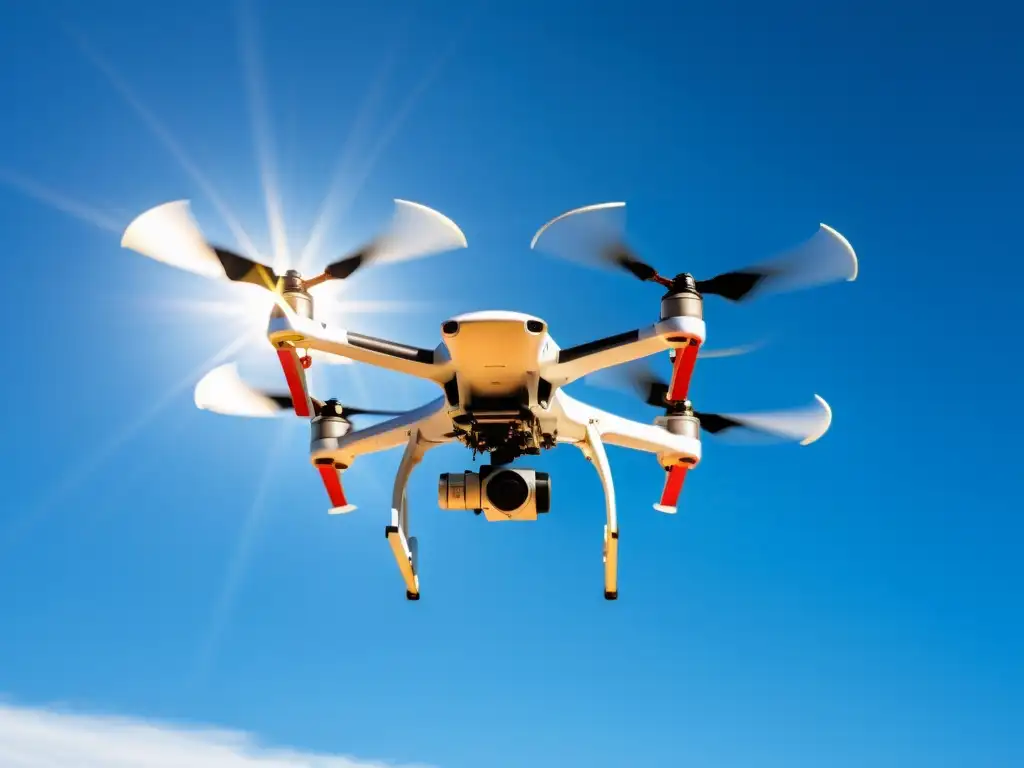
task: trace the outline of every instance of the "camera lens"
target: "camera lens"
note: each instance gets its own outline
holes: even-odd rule
[[[530,491],[528,483],[517,473],[510,470],[503,470],[491,476],[486,487],[486,493],[489,500],[494,507],[503,512],[510,512],[519,508],[528,500]]]

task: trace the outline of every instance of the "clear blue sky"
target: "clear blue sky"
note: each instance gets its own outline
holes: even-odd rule
[[[1019,12],[983,0],[958,10],[921,2],[672,4],[572,2],[324,4],[306,0],[253,6],[267,132],[292,255],[301,251],[332,179],[340,179],[339,214],[314,258],[321,266],[374,230],[396,196],[433,205],[463,226],[471,248],[428,261],[382,267],[351,281],[354,299],[406,303],[407,312],[343,313],[351,329],[431,347],[446,316],[480,308],[518,309],[545,317],[563,346],[636,327],[656,317],[658,289],[530,253],[531,234],[552,215],[583,204],[626,199],[633,239],[657,264],[710,276],[802,239],[824,221],[848,236],[862,260],[859,281],[736,307],[708,299],[709,347],[773,338],[771,348],[742,358],[699,362],[693,392],[700,408],[737,410],[797,405],[819,392],[835,409],[831,433],[812,447],[707,445],[675,518],[653,512],[663,475],[651,457],[613,449],[622,530],[620,601],[606,604],[601,595],[602,492],[594,472],[567,446],[534,462],[553,473],[553,513],[536,525],[500,526],[435,508],[437,472],[470,469],[469,455],[454,447],[432,453],[413,477],[410,496],[421,549],[423,601],[408,604],[383,535],[398,452],[362,459],[346,478],[359,513],[332,519],[308,457],[304,422],[237,421],[195,410],[190,390],[207,360],[248,326],[234,316],[188,311],[184,301],[231,302],[234,291],[119,249],[119,229],[148,206],[188,196],[209,235],[235,244],[204,184],[215,190],[265,253],[272,249],[237,16],[231,3],[21,3],[0,1],[0,220],[8,292],[0,311],[6,330],[0,531],[0,691],[15,711],[51,705],[160,722],[212,724],[300,750],[456,768],[523,766],[993,767],[1024,763],[1024,635],[1021,556],[1019,294],[1023,272],[1018,231],[1024,163]],[[411,407],[436,395],[430,387],[355,365],[322,375],[329,392],[361,405]],[[570,392],[645,421],[655,414],[618,394],[574,384]],[[259,383],[278,382],[270,349],[252,343],[238,359]]]

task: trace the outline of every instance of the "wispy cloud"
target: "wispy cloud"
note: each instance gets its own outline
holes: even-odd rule
[[[428,768],[385,761],[366,760],[345,755],[314,753],[264,745],[249,733],[212,728],[194,728],[145,720],[102,715],[75,713],[61,709],[24,707],[0,703],[0,764],[6,768],[122,768],[298,768]]]

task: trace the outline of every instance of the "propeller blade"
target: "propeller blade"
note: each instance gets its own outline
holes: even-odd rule
[[[642,281],[652,280],[658,276],[656,270],[638,257],[627,243],[625,235],[625,202],[607,202],[580,207],[561,214],[543,225],[534,235],[530,247],[557,257],[586,266],[626,270]]]
[[[813,236],[796,246],[759,265],[724,273],[696,283],[697,290],[704,295],[717,295],[734,302],[748,299],[765,291],[786,292],[822,285],[843,280],[854,281],[858,273],[858,261],[854,250],[848,241],[838,232],[825,224],[820,224],[818,231]]]
[[[208,244],[191,214],[190,205],[186,199],[155,206],[136,217],[126,228],[122,237],[121,246],[175,267],[213,278],[224,278],[224,270],[214,251]]]
[[[697,290],[704,295],[717,295],[732,301],[740,301],[766,291],[783,292],[812,287],[842,280],[851,281],[856,279],[859,267],[855,252],[846,238],[828,225],[820,224],[817,233],[805,241],[765,262],[742,269],[730,271],[696,283]],[[625,203],[615,202],[586,206],[566,212],[546,223],[534,236],[530,247],[561,258],[588,266],[626,270],[642,281],[652,281],[671,287],[672,281],[660,276],[653,266],[639,258],[627,242],[625,232]]]
[[[666,405],[665,399],[668,393],[668,381],[656,372],[649,358],[643,358],[600,370],[583,378],[587,384],[607,389],[632,393],[649,405],[661,408]],[[757,350],[764,346],[764,342],[721,349],[701,350],[698,359],[718,359],[743,355]]]
[[[259,418],[269,418],[293,411],[293,400],[289,394],[266,392],[253,387],[240,378],[236,363],[227,363],[210,371],[197,383],[194,393],[194,401],[198,408],[225,415]]]
[[[804,446],[814,442],[826,433],[831,423],[832,415],[831,408],[824,399],[816,394],[814,402],[807,406],[787,410],[741,414],[725,414],[694,412],[700,422],[702,431],[715,435],[739,429],[787,440],[796,440]],[[585,377],[585,382],[604,388],[630,392],[652,407],[665,408],[668,389],[668,382],[656,373],[647,359],[640,359],[602,370]]]
[[[293,400],[289,393],[267,391],[256,388],[244,381],[238,373],[237,363],[227,363],[208,372],[195,386],[194,401],[198,408],[225,415],[255,418],[270,418],[285,414],[294,413]],[[357,408],[341,404],[343,417],[367,415],[396,416],[406,411],[399,411]],[[314,399],[314,409],[318,414],[324,406],[323,402]]]
[[[330,279],[346,279],[358,269],[370,263],[378,263],[403,261],[467,247],[467,241],[461,230],[453,221],[437,211],[421,204],[395,198],[395,211],[387,228],[370,242],[353,253],[329,265],[324,271]]]
[[[698,356],[700,360],[714,359],[718,359],[739,356],[754,352],[766,346],[767,342],[762,341],[740,346],[717,349],[701,349]]]
[[[405,411],[386,410],[372,409],[365,409],[353,407],[343,406],[343,412],[346,416],[367,415],[397,416],[407,412]]]
[[[802,445],[809,445],[822,437],[830,427],[832,416],[831,408],[825,400],[816,394],[813,403],[803,407],[778,411],[741,414],[718,414],[693,412],[700,421],[701,430],[713,434],[720,434],[732,429],[743,429],[778,438],[797,441]]]
[[[225,275],[231,282],[248,283],[276,293],[281,283],[281,276],[277,275],[270,267],[223,248],[215,247],[213,250],[221,264]]]
[[[275,291],[280,278],[268,267],[224,248],[210,246],[192,215],[189,200],[180,200],[166,203],[147,210],[134,219],[123,232],[121,246],[163,263],[210,278],[249,283]]]

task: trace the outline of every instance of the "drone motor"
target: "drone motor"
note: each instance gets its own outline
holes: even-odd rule
[[[693,276],[687,273],[682,273],[675,278],[661,300],[660,320],[665,320],[677,317],[691,317],[703,320],[703,300],[701,295],[697,290]]]
[[[483,513],[488,521],[531,521],[537,519],[537,515],[550,512],[550,478],[548,473],[533,470],[484,465],[480,472],[444,473],[439,476],[438,495],[439,507],[444,510],[474,510]]]
[[[700,440],[700,419],[695,415],[689,400],[682,403],[672,403],[665,414],[655,418],[654,423],[672,434]]]
[[[336,400],[331,399],[319,407],[318,412],[311,421],[312,443],[332,439],[337,440],[348,434],[352,428],[351,422],[347,417],[343,406]]]
[[[307,284],[297,270],[288,270],[282,279],[281,288],[282,297],[289,307],[299,316],[312,319],[314,315],[314,304],[313,299],[307,288]],[[276,304],[272,311],[272,317],[283,317],[284,313]]]

